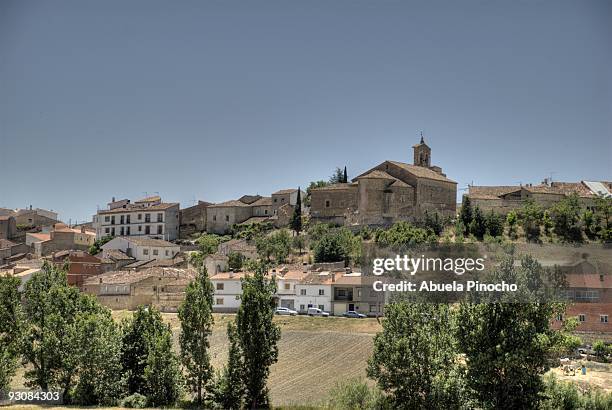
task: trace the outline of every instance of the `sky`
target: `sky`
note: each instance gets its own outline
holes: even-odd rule
[[[88,220],[113,197],[136,199],[159,192],[164,200],[190,206],[197,200],[220,202],[248,194],[268,195],[278,189],[305,187],[311,180],[328,179],[335,167],[346,167],[351,178],[387,159],[412,163],[412,148],[422,132],[432,151],[432,162],[458,183],[458,196],[469,185],[504,185],[541,182],[546,176],[558,181],[612,180],[612,1],[362,1],[358,0],[200,1],[4,1],[0,3],[0,207],[39,207],[58,211],[64,222]]]

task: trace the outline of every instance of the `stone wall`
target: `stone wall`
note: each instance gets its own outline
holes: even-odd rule
[[[333,220],[339,218],[343,220],[345,214],[356,211],[358,206],[358,192],[356,184],[348,184],[341,187],[336,186],[334,187],[313,189],[311,193],[311,218],[318,220]]]
[[[210,233],[224,234],[230,229],[232,225],[243,222],[252,216],[252,209],[248,206],[237,206],[233,207],[208,207],[207,212],[206,231]]]

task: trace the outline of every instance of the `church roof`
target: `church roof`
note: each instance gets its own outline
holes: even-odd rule
[[[371,178],[369,179],[385,179],[396,180],[398,179],[394,177],[387,173],[383,171],[374,169],[359,176],[355,179]]]
[[[405,170],[416,176],[418,178],[422,178],[441,181],[448,182],[457,184],[456,182],[428,168],[404,163],[395,161],[386,161]]]

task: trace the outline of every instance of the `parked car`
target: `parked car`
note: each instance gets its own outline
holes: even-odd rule
[[[290,309],[286,307],[277,307],[275,311],[275,314],[278,315],[289,315],[294,316],[298,314],[298,312],[294,310]]]
[[[349,318],[357,318],[361,319],[362,318],[366,318],[367,316],[358,312],[354,311],[348,311],[344,313],[343,316]]]
[[[579,347],[576,350],[578,354],[593,355],[595,355],[595,351],[593,350],[592,346],[587,344]]]
[[[322,310],[318,308],[316,308],[310,307],[312,308],[308,308],[308,316],[313,316],[328,317],[329,315],[329,313]]]

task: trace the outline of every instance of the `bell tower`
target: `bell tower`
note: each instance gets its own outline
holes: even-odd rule
[[[425,167],[430,168],[431,166],[431,150],[429,146],[424,142],[424,137],[421,131],[421,136],[420,143],[413,146],[413,154],[414,152],[413,164],[417,166]]]

